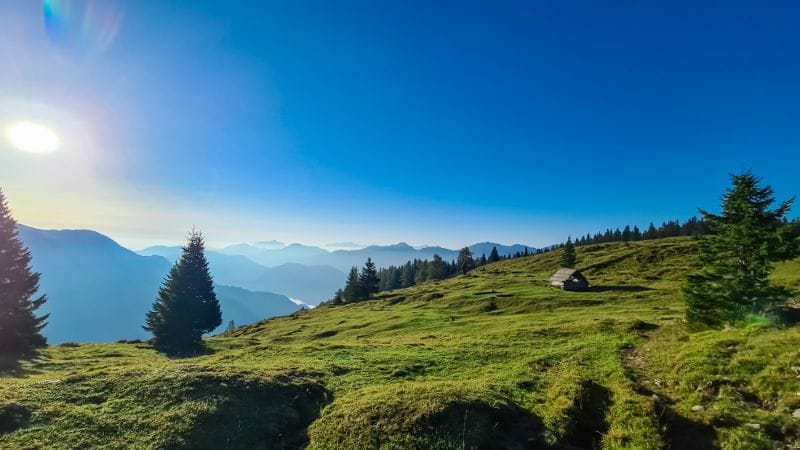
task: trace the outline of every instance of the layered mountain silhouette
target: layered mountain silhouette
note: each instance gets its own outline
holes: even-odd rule
[[[20,238],[32,253],[32,269],[41,274],[40,292],[47,294],[48,300],[39,312],[51,314],[44,332],[51,344],[69,341],[88,342],[113,341],[123,339],[147,338],[148,334],[141,328],[145,315],[155,298],[162,281],[172,263],[161,256],[143,256],[126,249],[102,234],[87,230],[40,230],[19,224]],[[291,313],[300,307],[286,296],[264,292],[253,292],[240,288],[217,286],[216,291],[222,307],[223,321],[222,329],[231,320],[240,325],[256,322],[267,317]]]
[[[221,251],[207,250],[206,254],[212,274],[216,283],[224,285],[238,286],[251,290],[277,292],[300,300],[309,305],[315,305],[332,297],[333,293],[343,285],[346,274],[342,271],[330,266],[318,265],[307,265],[291,262],[283,262],[279,265],[267,267],[257,263],[247,256],[222,253]],[[180,247],[155,246],[140,250],[138,254],[150,256],[160,256],[172,262],[176,261],[182,251]]]
[[[224,254],[244,256],[255,262],[268,267],[289,263],[300,264],[308,266],[329,266],[346,273],[353,266],[362,266],[368,257],[372,259],[378,267],[397,266],[414,259],[429,260],[436,254],[449,261],[456,259],[459,250],[433,246],[417,248],[403,242],[393,245],[375,245],[357,249],[328,251],[319,247],[307,246],[300,244],[292,244],[280,249],[265,249],[249,244],[236,244],[217,251]],[[494,246],[502,256],[524,253],[526,247],[529,252],[534,252],[536,248],[519,244],[505,245],[487,242],[470,245],[470,249],[475,257],[488,256]],[[140,251],[141,254],[164,254],[160,247],[153,247]]]

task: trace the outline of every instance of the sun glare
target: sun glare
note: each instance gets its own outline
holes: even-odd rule
[[[18,122],[9,126],[6,130],[5,135],[9,142],[15,147],[20,150],[33,153],[47,153],[52,152],[58,149],[60,145],[60,138],[51,130],[43,125],[31,122]]]

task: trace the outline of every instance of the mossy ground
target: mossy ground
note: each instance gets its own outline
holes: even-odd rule
[[[189,359],[168,359],[142,343],[98,344],[46,348],[39,357],[0,380],[0,448],[170,447],[243,448],[607,448],[653,449],[660,448],[773,448],[800,444],[800,422],[791,416],[800,405],[800,383],[792,367],[800,366],[800,328],[773,326],[761,321],[730,330],[689,333],[684,325],[680,283],[694,267],[692,239],[668,239],[641,243],[597,245],[578,249],[579,265],[593,285],[590,292],[568,293],[549,288],[546,281],[558,264],[558,252],[486,265],[464,276],[382,294],[378,299],[360,304],[321,308],[255,324],[208,340],[209,354]],[[774,281],[791,288],[800,288],[800,260],[777,265]]]

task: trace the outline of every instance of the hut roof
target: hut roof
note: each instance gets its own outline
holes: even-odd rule
[[[560,268],[550,279],[551,282],[564,282],[571,278],[575,274],[581,275],[577,269],[569,268]]]

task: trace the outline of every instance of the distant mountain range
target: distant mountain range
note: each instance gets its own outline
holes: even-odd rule
[[[352,266],[362,266],[369,256],[378,267],[397,266],[414,259],[432,259],[434,253],[449,261],[457,258],[458,250],[434,246],[415,248],[403,242],[397,244],[383,246],[375,245],[357,249],[328,251],[322,248],[295,243],[279,249],[265,249],[256,245],[238,244],[226,247],[216,251],[223,254],[244,256],[261,265],[269,267],[290,263],[315,266],[329,266],[346,273]],[[527,247],[529,252],[534,252],[536,248],[519,244],[507,245],[487,242],[470,245],[470,249],[476,258],[484,254],[488,257],[493,247],[496,247],[500,255],[512,255],[518,252],[523,253]],[[163,247],[152,247],[138,252],[145,255],[159,254],[164,255]],[[177,246],[170,251],[177,252]]]
[[[321,265],[304,265],[292,262],[285,262],[273,267],[267,267],[257,263],[247,256],[234,254],[228,254],[213,250],[207,250],[206,254],[212,274],[216,283],[226,285],[237,286],[252,290],[276,292],[298,299],[310,305],[315,305],[332,297],[334,292],[344,284],[346,273],[333,267]],[[180,247],[155,246],[140,250],[139,254],[147,256],[160,256],[172,262],[176,261],[182,252]]]
[[[44,332],[51,344],[69,341],[88,342],[115,341],[121,339],[147,338],[148,334],[141,328],[146,312],[152,304],[163,279],[172,263],[161,256],[143,256],[126,249],[102,234],[86,230],[40,230],[19,224],[20,238],[32,253],[32,269],[42,274],[40,282],[40,292],[47,294],[48,300],[39,312],[51,314]],[[215,289],[221,304],[223,315],[222,331],[230,319],[238,325],[253,323],[270,316],[287,314],[301,308],[286,296],[264,292],[252,292],[241,288],[217,285]]]

